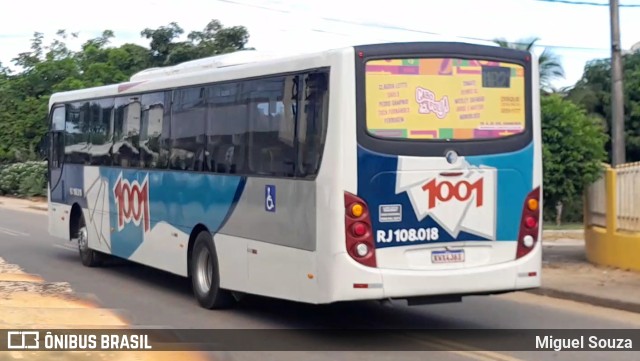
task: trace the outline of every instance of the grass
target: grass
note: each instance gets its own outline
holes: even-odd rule
[[[566,223],[559,226],[556,225],[555,222],[545,222],[543,226],[544,231],[545,230],[579,230],[584,229],[584,225],[581,223]]]

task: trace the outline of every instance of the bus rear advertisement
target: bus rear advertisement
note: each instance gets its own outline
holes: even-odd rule
[[[365,45],[292,56],[243,51],[138,73],[125,83],[54,94],[50,100],[49,165],[49,232],[58,238],[76,242],[84,266],[98,267],[106,257],[117,257],[190,278],[198,304],[207,308],[229,307],[245,293],[318,304],[359,300],[408,299],[410,304],[460,300],[464,296],[510,292],[540,286],[541,256],[542,165],[537,60],[530,52],[474,44],[424,42]]]

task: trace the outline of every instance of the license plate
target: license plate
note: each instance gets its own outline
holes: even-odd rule
[[[432,251],[431,257],[432,263],[459,263],[465,261],[465,255],[464,250],[456,250],[452,251]]]

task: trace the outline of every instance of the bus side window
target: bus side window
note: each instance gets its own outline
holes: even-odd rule
[[[206,138],[206,153],[204,171],[232,174],[245,173],[247,139],[246,134],[248,130],[247,121],[247,110],[246,99],[242,96],[241,83],[211,85],[207,90]]]
[[[89,135],[88,131],[89,125],[89,102],[76,102],[78,103],[69,104],[67,108],[67,113],[65,127],[65,163],[70,164],[89,164]]]
[[[141,100],[141,108],[142,108],[139,146],[141,167],[156,169],[167,169],[169,162],[169,147],[170,113],[169,96],[170,92],[156,92],[158,93],[143,94]]]
[[[312,177],[316,175],[319,169],[320,161],[324,148],[328,117],[328,72],[308,73],[301,77],[303,82],[301,86],[303,90],[300,98],[297,133],[298,155],[298,169],[297,176],[302,177]]]
[[[197,171],[201,171],[204,158],[205,117],[206,115],[205,92],[205,87],[193,87],[175,91],[171,112],[170,141],[171,143],[169,168],[177,170]]]
[[[140,156],[139,148],[141,104],[139,96],[133,97],[128,96],[115,99],[114,124],[114,137],[112,153],[113,166],[130,167],[138,167]]]
[[[295,176],[295,154],[293,140],[288,131],[295,120],[292,113],[285,111],[285,88],[290,87],[293,77],[274,77],[266,79],[247,81],[246,97],[248,95],[249,115],[249,166],[252,173],[267,176],[290,177]]]
[[[113,134],[114,98],[96,100],[92,101],[90,107],[90,112],[89,143],[90,141],[89,152],[90,164],[95,165],[111,166],[112,162],[111,154],[113,142]]]

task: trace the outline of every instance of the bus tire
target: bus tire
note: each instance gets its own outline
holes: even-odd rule
[[[78,222],[78,232],[77,237],[79,254],[83,265],[87,267],[97,267],[103,264],[103,256],[98,252],[89,248],[88,231],[84,217],[80,214]]]
[[[222,309],[230,307],[236,302],[231,292],[220,288],[220,278],[217,257],[212,237],[210,233],[206,231],[202,231],[196,237],[192,252],[190,265],[191,269],[190,271],[194,295],[201,307],[208,309]]]

